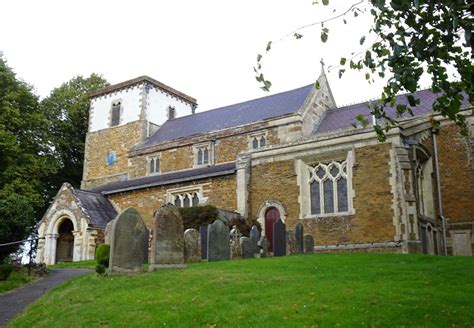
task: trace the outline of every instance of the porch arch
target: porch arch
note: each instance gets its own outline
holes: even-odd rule
[[[275,208],[279,211],[282,222],[285,223],[287,214],[285,209],[282,203],[276,200],[266,200],[260,207],[258,211],[258,216],[257,220],[260,224],[262,228],[262,235],[266,235],[265,232],[265,216],[267,211],[271,208]]]

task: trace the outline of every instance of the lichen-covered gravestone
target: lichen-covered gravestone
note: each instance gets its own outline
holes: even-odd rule
[[[250,238],[244,236],[240,238],[240,243],[242,251],[242,258],[246,259],[249,258],[253,258],[254,256],[254,252],[253,254],[254,249],[251,244],[251,242]]]
[[[259,249],[258,244],[260,237],[260,233],[257,227],[255,225],[251,227],[250,234],[249,234],[252,256],[253,258],[255,254],[259,254]]]
[[[135,209],[129,208],[118,215],[111,226],[110,241],[111,248],[110,253],[109,269],[111,273],[135,273],[143,271],[143,264],[145,260],[144,255],[144,249],[148,244],[148,238],[147,229],[143,220]]]
[[[260,253],[261,258],[265,258],[268,257],[269,242],[265,236],[261,236],[259,241],[258,244],[261,250]]]
[[[104,234],[104,240],[105,244],[111,244],[111,237],[112,227],[115,221],[115,219],[113,220],[111,220],[106,226]]]
[[[238,229],[237,226],[234,225],[229,234],[230,240],[231,258],[233,259],[237,259],[242,257],[242,251],[240,243],[240,238],[242,235]]]
[[[285,224],[280,220],[282,219],[279,219],[274,223],[273,228],[273,239],[272,243],[273,247],[273,252],[274,256],[285,256],[286,254],[286,228]]]
[[[184,233],[184,251],[185,249],[184,255],[186,263],[193,263],[201,261],[201,252],[200,235],[198,231],[194,229],[187,229]]]
[[[314,239],[312,235],[307,234],[305,235],[304,236],[304,252],[307,253],[313,253],[314,251]]]
[[[207,247],[208,245],[207,239],[208,235],[208,225],[201,225],[199,228],[200,235],[201,241],[201,253],[202,259],[207,259],[208,257]]]
[[[208,244],[208,262],[227,260],[231,259],[230,258],[230,249],[229,230],[227,226],[220,220],[215,220],[213,223],[208,225],[208,236],[207,240]]]
[[[294,255],[296,252],[296,239],[295,234],[293,230],[288,230],[287,232],[286,239],[286,243],[287,243],[286,247],[287,255]]]
[[[153,233],[151,249],[151,257],[149,271],[161,268],[181,268],[185,267],[184,260],[184,236],[183,221],[179,211],[173,204],[168,204],[159,208],[153,220]]]
[[[303,226],[299,221],[295,226],[295,236],[296,250],[296,254],[303,254],[304,252],[304,239]]]

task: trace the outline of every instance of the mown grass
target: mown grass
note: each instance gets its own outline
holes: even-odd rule
[[[0,281],[0,294],[1,294],[19,287],[32,281],[37,279],[37,277],[33,275],[33,274],[29,276],[28,273],[28,269],[25,267],[21,266],[14,269],[14,270],[11,274],[8,279],[4,281]]]
[[[458,326],[471,327],[474,323],[474,258],[389,254],[323,254],[264,259],[257,259],[193,264],[182,270],[165,270],[137,275],[100,277],[93,273],[73,279],[44,296],[11,324],[12,327],[45,327],[134,326],[138,327],[165,326],[180,327],[208,326],[273,327],[278,326],[361,327],[428,326],[445,327]]]
[[[52,265],[48,265],[48,268],[79,268],[90,269],[94,269],[97,264],[95,260],[86,260],[88,261],[69,262],[65,262]]]

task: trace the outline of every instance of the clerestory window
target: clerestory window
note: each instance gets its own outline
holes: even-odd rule
[[[265,135],[257,135],[255,136],[251,136],[250,141],[250,148],[252,149],[256,149],[260,148],[265,147],[267,142],[266,137]]]
[[[205,165],[209,164],[209,159],[210,151],[209,146],[203,146],[197,148],[196,157],[197,157],[196,162],[197,165]]]
[[[148,164],[149,174],[156,174],[160,172],[160,157],[158,156],[153,156],[155,157],[150,157],[148,160]]]

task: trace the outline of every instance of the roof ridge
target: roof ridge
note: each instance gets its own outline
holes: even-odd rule
[[[335,108],[329,109],[327,110],[330,111],[336,111],[342,109],[348,108],[348,107],[361,105],[366,104],[372,101],[377,101],[381,99],[379,98],[372,98],[365,101],[355,103],[351,104],[346,104]],[[418,90],[413,93],[414,92],[409,92],[397,94],[396,97],[398,97],[413,94],[411,95],[421,92],[426,91],[430,91],[430,88],[426,88],[424,89]]]
[[[165,123],[166,125],[166,122],[174,121],[178,121],[178,120],[190,117],[195,117],[195,116],[219,110],[230,107],[247,103],[262,99],[263,99],[276,96],[283,94],[288,93],[314,85],[314,83],[312,83],[307,85],[289,90],[261,97],[255,98],[248,100],[231,104],[207,110],[200,112],[179,117],[166,121]]]

